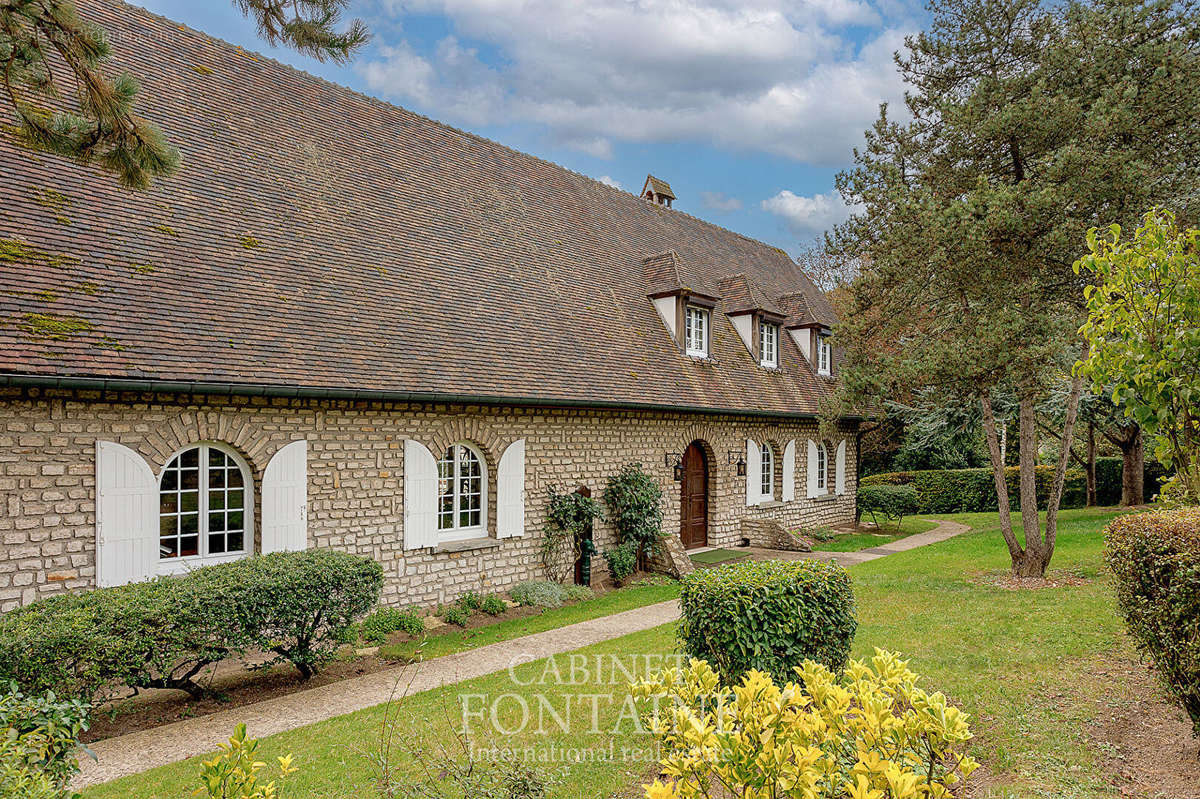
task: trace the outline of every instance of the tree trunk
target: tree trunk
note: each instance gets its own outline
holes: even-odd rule
[[[1006,479],[1003,440],[1002,435],[998,435],[996,422],[990,398],[986,394],[981,399],[984,427],[998,500],[999,519],[1001,530],[1015,568],[1016,564],[1025,554],[1015,536],[1012,525],[1010,502]]]
[[[1035,403],[1032,396],[1022,396],[1019,401],[1019,499],[1024,537],[1024,555],[1012,563],[1014,575],[1020,577],[1039,577],[1044,575],[1045,563],[1048,559],[1044,551],[1036,494],[1036,468],[1038,456],[1038,446]]]
[[[1096,474],[1096,456],[1095,425],[1094,421],[1089,421],[1088,426],[1087,455],[1087,461],[1085,469],[1086,479],[1086,507],[1095,507],[1097,503]]]
[[[1123,460],[1122,471],[1122,493],[1121,504],[1126,507],[1144,504],[1144,471],[1145,467],[1144,452],[1144,440],[1140,426],[1135,425],[1129,436],[1129,443],[1121,447]]]

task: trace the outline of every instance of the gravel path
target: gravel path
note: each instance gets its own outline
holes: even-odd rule
[[[250,736],[259,738],[311,724],[389,701],[402,677],[409,695],[504,670],[514,663],[526,662],[577,649],[675,621],[679,615],[678,601],[668,601],[423,662],[415,667],[400,667],[338,682],[257,703],[96,742],[90,746],[98,759],[80,758],[81,772],[71,785],[76,790],[216,750],[232,733],[235,724],[245,721]],[[817,552],[803,553],[752,548],[753,558],[831,560],[847,566],[945,540],[971,529],[964,524],[942,521],[935,529],[871,549],[844,553]]]

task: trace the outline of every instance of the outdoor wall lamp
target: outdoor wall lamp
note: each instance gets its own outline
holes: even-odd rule
[[[683,482],[684,471],[681,457],[668,452],[664,457],[664,465],[673,469],[673,478],[675,482]]]
[[[744,456],[741,456],[739,452],[735,450],[728,452],[727,461],[730,464],[736,464],[736,470],[737,476],[742,477],[746,476],[746,462]]]

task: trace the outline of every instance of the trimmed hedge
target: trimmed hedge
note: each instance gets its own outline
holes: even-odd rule
[[[865,514],[870,515],[875,522],[880,516],[899,525],[904,517],[920,512],[917,491],[910,485],[864,485],[857,490],[857,514],[860,518]]]
[[[1194,735],[1200,738],[1200,507],[1178,510],[1121,516],[1111,522],[1105,529],[1106,559],[1115,575],[1118,603],[1129,629],[1139,648],[1152,659],[1169,696],[1184,708],[1192,722]]]
[[[998,509],[991,467],[976,469],[908,471],[880,473],[863,477],[859,482],[860,489],[870,486],[895,485],[910,485],[917,491],[918,505],[915,513],[928,514],[992,511]],[[1101,505],[1117,505],[1121,501],[1123,460],[1119,457],[1105,457],[1096,459],[1097,502]],[[1063,488],[1061,508],[1077,508],[1086,506],[1086,475],[1082,469],[1068,468]],[[1039,507],[1044,509],[1047,504],[1055,467],[1039,465],[1034,469]],[[1145,497],[1149,499],[1158,493],[1163,477],[1163,470],[1156,462],[1146,463],[1144,474]],[[1010,505],[1015,511],[1019,506],[1019,467],[1006,467],[1006,479],[1010,496]]]
[[[52,690],[61,695],[92,699],[117,686],[181,689],[199,697],[207,690],[195,680],[203,668],[222,659],[252,652],[275,653],[270,663],[292,662],[306,678],[332,658],[347,627],[377,603],[382,587],[382,568],[371,559],[329,549],[277,553],[198,569],[183,576],[48,598],[0,615],[0,682],[13,682],[31,694]]]
[[[838,564],[815,561],[763,561],[732,564],[691,573],[682,579],[680,640],[687,655],[709,662],[730,685],[752,668],[767,672],[782,680],[794,679],[793,669],[809,658],[839,672],[846,665],[857,626],[854,598],[849,574]]]

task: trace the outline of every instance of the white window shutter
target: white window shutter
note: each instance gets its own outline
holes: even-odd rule
[[[418,441],[407,439],[405,445],[404,538],[404,549],[410,549],[437,546],[437,520],[438,478],[437,463],[431,451]]]
[[[98,587],[108,587],[147,580],[155,577],[158,561],[158,485],[153,473],[144,459],[135,451],[117,443],[97,440],[96,445],[96,581]]]
[[[782,501],[787,502],[792,502],[795,498],[795,446],[796,442],[792,438],[785,446],[783,455],[782,478],[783,485],[782,490]]]
[[[761,475],[762,467],[760,445],[752,439],[747,439],[746,454],[746,478],[747,506],[757,505],[761,500]]]
[[[835,491],[839,495],[844,494],[846,489],[846,441],[842,440],[837,447],[836,454]]]
[[[269,461],[264,474],[262,488],[262,552],[301,551],[308,547],[307,516],[307,491],[308,481],[307,458],[307,440],[298,440],[285,445]]]
[[[506,449],[499,461],[497,483],[497,534],[499,538],[519,537],[524,535],[525,529],[525,456],[526,440],[522,438],[511,443]]]
[[[818,445],[816,441],[810,439],[807,443],[807,495],[809,499],[818,496],[819,491],[818,486]]]

